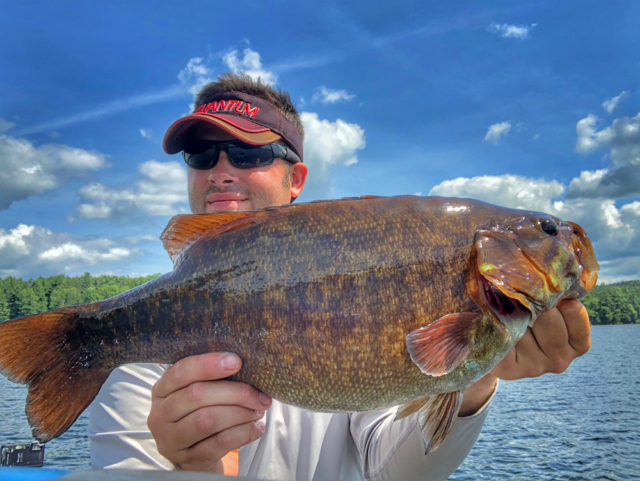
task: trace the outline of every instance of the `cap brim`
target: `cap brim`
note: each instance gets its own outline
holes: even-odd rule
[[[163,146],[165,152],[169,154],[174,154],[182,151],[190,129],[197,124],[202,123],[206,123],[219,128],[236,138],[252,145],[263,145],[275,142],[281,139],[282,137],[268,128],[249,120],[235,117],[198,113],[194,113],[177,120],[169,127],[164,137]]]

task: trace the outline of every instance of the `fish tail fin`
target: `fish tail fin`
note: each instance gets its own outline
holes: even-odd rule
[[[72,335],[77,325],[77,312],[75,308],[63,308],[58,310],[8,321],[0,324],[0,371],[12,381],[28,385],[28,395],[26,403],[26,413],[34,437],[41,442],[46,442],[65,432],[94,398],[111,370],[94,366],[88,353],[81,344],[78,334]]]

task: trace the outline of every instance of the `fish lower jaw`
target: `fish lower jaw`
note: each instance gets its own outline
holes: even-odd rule
[[[533,318],[530,316],[526,318],[516,319],[512,319],[508,322],[504,324],[506,329],[508,333],[511,338],[510,344],[514,345],[523,337],[526,332],[528,328],[533,326]]]
[[[531,307],[525,305],[514,296],[507,295],[492,282],[482,276],[480,276],[482,291],[486,304],[497,318],[506,326],[511,323],[520,324],[524,321],[528,324],[532,324],[532,321],[536,316],[532,314]]]

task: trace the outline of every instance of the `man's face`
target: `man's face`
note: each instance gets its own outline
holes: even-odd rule
[[[203,170],[188,168],[188,187],[190,207],[194,214],[251,210],[280,205],[289,204],[291,197],[299,196],[306,178],[307,168],[303,163],[291,164],[282,159],[275,159],[273,164],[262,167],[247,169],[236,168],[230,163],[226,152],[220,152],[218,161],[211,169]],[[233,140],[231,136],[219,130],[204,127],[194,131],[198,138],[209,140]]]

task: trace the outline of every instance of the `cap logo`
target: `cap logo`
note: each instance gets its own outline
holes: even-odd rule
[[[250,118],[255,118],[260,109],[258,106],[252,108],[250,103],[240,100],[229,99],[227,100],[220,100],[201,105],[196,109],[196,113],[233,112],[246,116]]]

